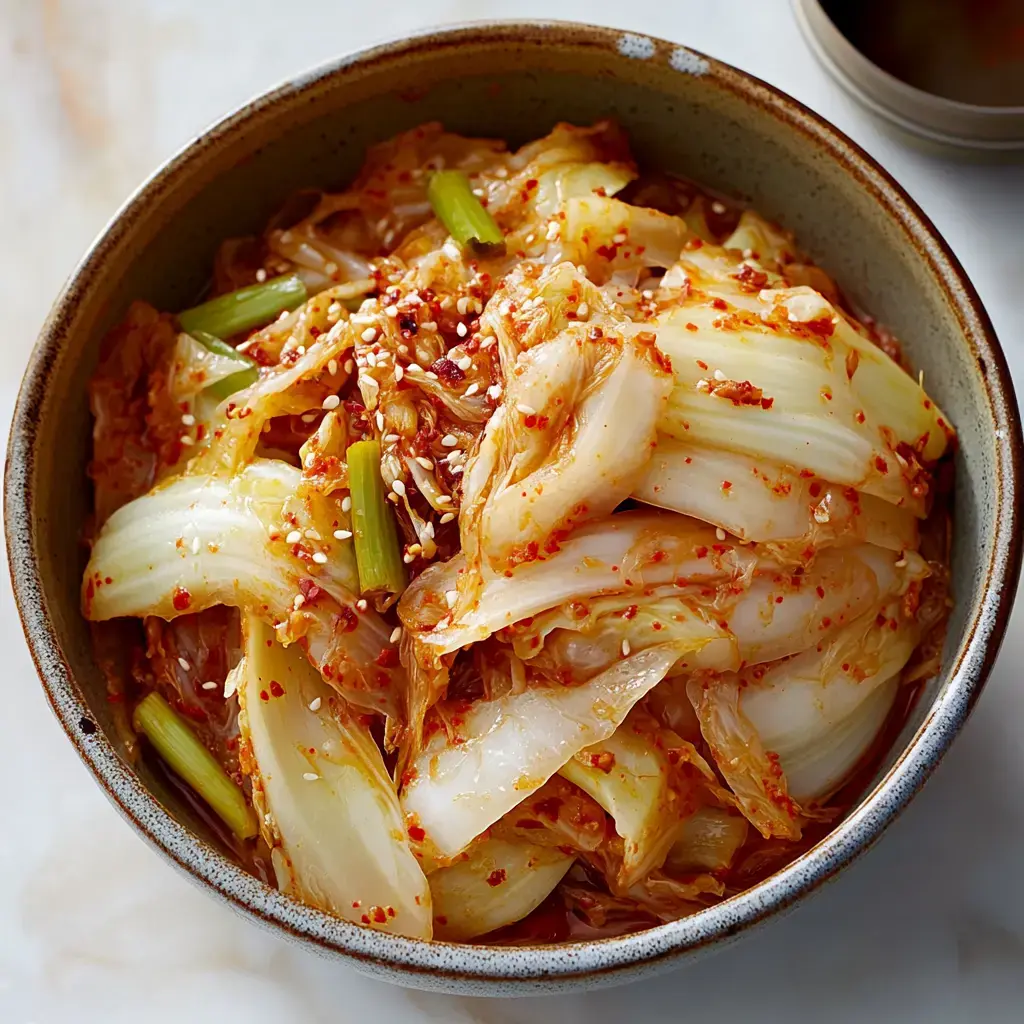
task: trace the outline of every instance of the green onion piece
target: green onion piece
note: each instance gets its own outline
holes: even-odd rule
[[[239,839],[249,839],[257,834],[257,820],[242,791],[229,777],[188,725],[158,693],[151,693],[134,709],[133,720],[134,729],[146,736],[163,760],[211,807]]]
[[[351,517],[357,566],[361,593],[378,592],[400,593],[405,588],[406,574],[400,554],[394,515],[387,501],[383,481],[380,474],[381,447],[377,441],[361,441],[349,446],[347,453],[350,493],[352,501]]]
[[[475,254],[486,256],[503,254],[505,247],[503,235],[492,217],[473,193],[468,177],[460,171],[449,170],[433,173],[428,184],[428,198],[435,213],[458,244],[463,248],[469,247]]]
[[[294,275],[285,275],[223,295],[178,314],[178,320],[182,330],[194,336],[195,331],[204,331],[221,339],[267,324],[283,311],[292,311],[307,300],[306,288],[300,278]]]
[[[220,379],[203,390],[222,400],[256,382],[259,376],[258,364],[244,353],[239,352],[228,343],[202,330],[193,330],[189,335],[214,354],[237,361],[243,368],[238,372]]]

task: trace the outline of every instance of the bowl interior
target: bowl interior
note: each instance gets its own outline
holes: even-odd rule
[[[216,245],[225,237],[257,231],[290,191],[310,185],[337,188],[354,177],[368,145],[424,121],[438,120],[453,131],[506,138],[513,145],[543,134],[559,119],[583,124],[609,116],[626,126],[640,165],[676,171],[742,199],[789,228],[857,304],[893,330],[959,433],[953,560],[955,600],[942,676],[932,680],[879,772],[886,773],[932,712],[972,643],[992,564],[1005,559],[995,522],[1004,494],[1007,411],[990,392],[985,375],[998,371],[1002,360],[985,342],[985,326],[912,209],[900,205],[883,176],[801,109],[739,73],[680,48],[610,31],[550,26],[503,26],[422,37],[286,86],[209,132],[133,200],[87,259],[49,321],[19,409],[10,457],[29,501],[29,522],[16,528],[37,562],[19,596],[49,611],[64,665],[41,667],[77,683],[93,721],[116,746],[103,680],[93,662],[87,628],[79,613],[79,584],[85,556],[79,538],[91,499],[85,476],[91,430],[85,384],[96,363],[101,338],[135,297],[171,311],[193,303],[206,283]],[[204,827],[153,777],[142,777],[179,821],[203,835]],[[969,705],[977,674],[964,683],[954,698]],[[27,622],[39,657],[40,618]]]

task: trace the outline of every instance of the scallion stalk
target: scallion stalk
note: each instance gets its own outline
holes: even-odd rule
[[[380,470],[381,447],[377,441],[362,441],[349,446],[347,453],[350,493],[352,501],[352,529],[361,593],[378,592],[399,593],[405,588],[406,574],[400,554],[394,515],[388,504]]]
[[[134,709],[133,724],[136,730],[146,736],[157,752],[170,768],[196,792],[241,840],[252,838],[257,832],[256,818],[242,791],[229,777],[188,725],[158,693],[151,693]]]
[[[428,198],[435,213],[461,248],[468,248],[478,255],[499,255],[504,252],[504,239],[501,230],[473,192],[468,178],[461,171],[448,170],[435,172],[428,182]]]
[[[209,385],[205,390],[217,398],[222,400],[256,382],[259,375],[258,364],[248,356],[238,351],[228,343],[202,330],[193,330],[190,335],[211,353],[230,359],[239,363],[242,367],[238,372],[225,377]]]
[[[267,324],[282,312],[293,310],[307,300],[307,291],[301,279],[295,275],[284,275],[279,277],[223,295],[180,313],[177,317],[182,330],[194,336],[196,331],[202,331],[219,338],[225,338]]]

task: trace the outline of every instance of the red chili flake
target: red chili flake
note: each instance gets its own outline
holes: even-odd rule
[[[415,842],[422,842],[425,837],[425,831],[420,825],[413,824],[408,827],[408,833],[410,838]]]
[[[694,332],[698,331],[698,326],[692,322],[688,322],[685,326],[687,330]]]
[[[375,662],[379,667],[388,669],[395,668],[399,665],[399,653],[396,647],[382,649]]]
[[[854,415],[855,421],[859,424],[865,423],[865,415],[863,411],[857,410]]]
[[[371,923],[370,918],[366,913],[361,916],[361,922],[366,925],[368,925]]]
[[[701,369],[706,371],[709,368],[707,363],[699,359],[695,361]]]
[[[610,751],[603,751],[589,755],[590,766],[605,773],[610,773],[615,764],[615,755]]]
[[[191,595],[187,589],[180,587],[175,587],[172,594],[172,603],[175,610],[180,611],[186,610],[190,605],[192,600]]]
[[[498,868],[491,872],[487,879],[487,882],[490,886],[495,887],[503,883],[506,879],[507,875],[506,870],[502,868]]]
[[[768,280],[767,274],[748,263],[744,263],[733,277],[740,282],[744,289],[753,292],[759,291],[764,288]]]
[[[816,498],[820,495],[822,488],[820,482],[816,481],[809,486],[809,492],[811,496]]]
[[[454,387],[465,380],[465,374],[454,361],[446,357],[441,357],[430,366],[430,370],[435,373],[444,384],[449,387]]]
[[[732,488],[732,483],[725,479],[722,483],[722,491],[726,491]]]
[[[659,631],[663,629],[663,623],[656,621],[652,623],[652,627],[655,631]]]
[[[774,401],[774,397],[765,397],[761,399],[761,406],[763,410],[769,410],[773,405]]]
[[[727,303],[722,299],[717,297],[712,300],[711,304],[713,308],[723,311],[727,309],[728,307]]]
[[[337,623],[342,632],[349,632],[353,631],[358,627],[359,621],[358,617],[354,610],[347,606],[340,606],[337,617]]]
[[[318,597],[321,592],[321,588],[311,578],[304,578],[299,581],[299,590],[302,594],[306,603],[311,603]]]
[[[261,700],[265,702],[269,702],[270,697],[266,690],[261,690],[259,695]]]
[[[820,585],[816,587],[816,592],[820,600],[825,597],[825,589]]]
[[[883,475],[887,475],[889,471],[886,461],[880,456],[876,456],[874,462],[876,469]]]
[[[542,829],[547,827],[542,822],[532,819],[520,819],[515,822],[515,827],[530,830]]]
[[[825,629],[829,628],[832,624],[831,618],[826,616],[822,618],[821,623],[821,628]]]
[[[284,695],[285,691],[279,682],[273,679],[270,684],[270,694],[274,697],[280,697]]]
[[[708,551],[708,547],[701,545],[703,546],[698,546],[695,550],[695,554],[698,559],[702,559],[707,557]]]
[[[810,478],[814,476],[813,470],[805,469],[801,469],[798,475],[802,478]]]

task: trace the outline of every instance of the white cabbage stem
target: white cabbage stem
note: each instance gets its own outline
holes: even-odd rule
[[[442,857],[452,857],[466,847],[471,841],[554,775],[576,752],[611,735],[635,703],[665,676],[680,654],[671,644],[633,655],[584,685],[569,687],[537,687],[489,701],[478,701],[462,716],[463,721],[450,737],[444,730],[437,732],[414,762],[401,796],[403,807],[410,819],[424,829],[428,838]]]
[[[439,940],[466,941],[521,920],[538,907],[560,881],[574,861],[574,857],[554,848],[496,839],[485,839],[471,848],[465,859],[429,874],[434,911],[434,935]]]
[[[280,646],[266,625],[250,615],[246,622],[245,655],[235,674],[241,708],[240,725],[250,756],[243,759],[261,816],[263,834],[272,849],[279,887],[306,902],[343,918],[388,932],[420,938],[431,937],[431,902],[429,886],[407,839],[398,799],[380,753],[367,728],[332,691],[297,650]]]

